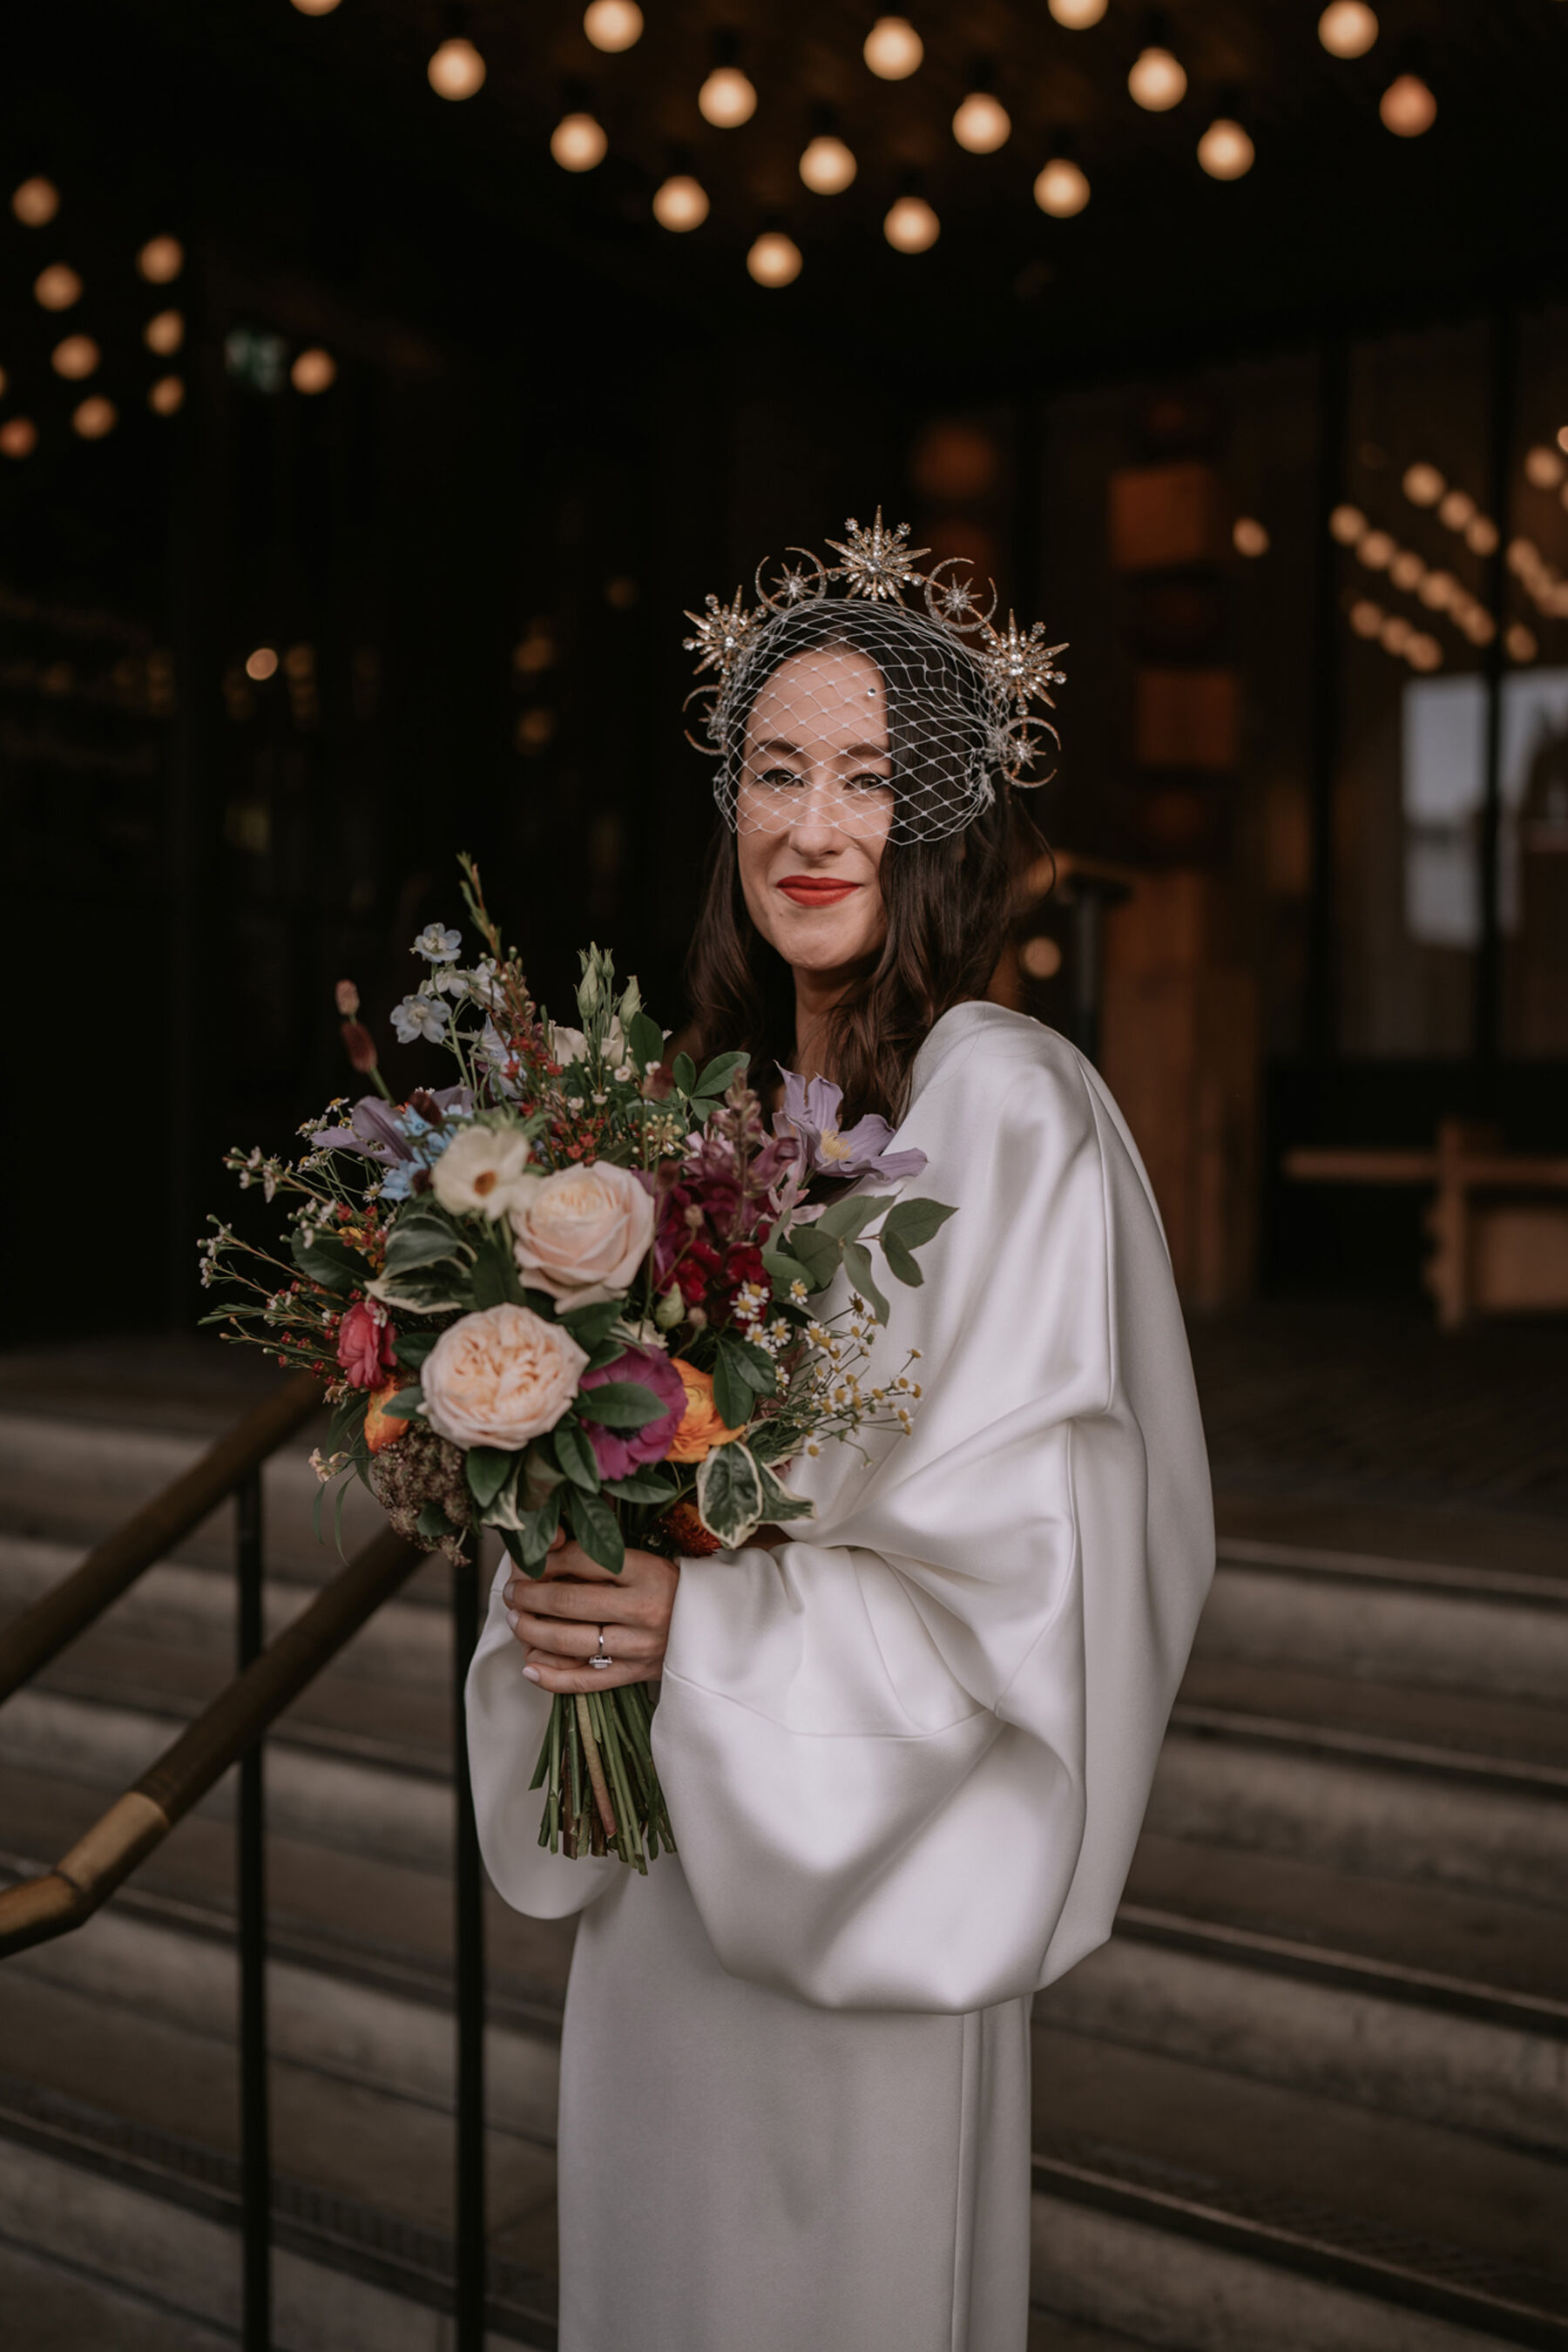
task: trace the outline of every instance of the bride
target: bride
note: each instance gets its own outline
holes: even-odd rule
[[[911,1436],[827,1448],[790,1473],[816,1516],[736,1551],[672,1562],[633,1549],[618,1580],[563,1543],[539,1583],[503,1570],[468,1685],[472,1771],[484,1857],[501,1895],[533,1916],[580,1915],[563,2031],[560,2112],[561,2352],[1024,2352],[1028,2320],[1031,1998],[1108,1937],[1214,1559],[1205,1450],[1181,1318],[1157,1213],[1128,1130],[1094,1070],[1058,1034],[984,998],[1003,947],[1020,816],[1014,794],[1042,724],[1026,713],[1058,677],[1040,631],[999,633],[942,568],[927,576],[882,520],[850,528],[840,565],[788,569],[752,612],[710,600],[692,645],[717,679],[709,722],[721,823],[690,963],[699,1050],[747,1045],[759,1084],[774,1062],[843,1087],[844,1122],[880,1114],[926,1162],[919,1189],[958,1208],[924,1255],[921,1287],[899,1287],[879,1350],[896,1365],[914,1348],[923,1391]],[[541,1849],[531,1774],[552,1693],[657,1681],[656,1756],[680,1851],[639,1877],[613,1860],[565,1860]],[[831,1156],[839,1123],[821,1089],[812,1097]]]

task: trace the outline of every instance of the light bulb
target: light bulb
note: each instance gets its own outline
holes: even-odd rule
[[[1441,500],[1437,510],[1439,519],[1447,528],[1456,530],[1463,530],[1476,512],[1475,500],[1462,489],[1455,488],[1449,490]]]
[[[290,368],[290,381],[295,390],[305,395],[315,395],[325,392],[335,383],[338,372],[336,362],[329,352],[320,347],[310,347],[297,355]]]
[[[1559,446],[1568,453],[1568,424],[1558,429],[1556,436]]]
[[[1384,621],[1379,633],[1380,640],[1386,651],[1397,655],[1405,650],[1415,633],[1412,623],[1403,615],[1395,614],[1388,616]]]
[[[158,415],[168,416],[175,414],[184,402],[184,383],[177,375],[167,375],[155,382],[149,391],[148,404]]]
[[[704,118],[713,128],[738,128],[751,119],[757,105],[757,93],[751,80],[737,66],[721,64],[710,72],[699,91],[698,105]]]
[[[94,440],[103,437],[113,429],[118,421],[118,413],[113,404],[100,395],[90,395],[80,403],[73,412],[71,420],[74,429],[84,439]]]
[[[487,77],[486,64],[474,44],[464,36],[450,37],[439,45],[427,62],[427,79],[434,92],[447,100],[457,102],[473,97],[482,86]]]
[[[1061,968],[1063,958],[1061,947],[1056,940],[1042,933],[1029,939],[1019,950],[1019,961],[1030,977],[1040,980],[1051,979]]]
[[[747,257],[748,271],[758,284],[769,288],[778,288],[790,284],[800,274],[802,260],[801,251],[791,237],[780,231],[767,231],[759,236],[750,248]]]
[[[869,69],[881,79],[895,80],[906,79],[918,69],[925,56],[922,40],[910,23],[903,16],[889,16],[877,19],[862,46],[864,60]]]
[[[1389,574],[1393,583],[1402,591],[1408,593],[1416,590],[1426,576],[1426,566],[1422,559],[1413,551],[1402,550],[1393,559],[1389,567]]]
[[[1198,142],[1197,155],[1201,167],[1209,176],[1221,181],[1233,181],[1245,175],[1252,167],[1255,158],[1254,143],[1246,130],[1231,118],[1215,118]]]
[[[655,218],[666,230],[678,233],[694,230],[707,219],[710,209],[709,196],[699,182],[690,174],[678,173],[668,177],[657,190],[652,200]]]
[[[1438,668],[1443,661],[1442,649],[1437,640],[1429,632],[1415,632],[1405,645],[1405,656],[1411,667],[1421,672],[1429,673]]]
[[[182,347],[184,332],[184,316],[177,310],[170,309],[160,312],[147,321],[143,329],[142,340],[147,348],[161,356],[168,356]]]
[[[591,0],[583,20],[584,33],[591,44],[602,52],[615,54],[629,49],[640,37],[644,29],[643,14],[636,0]]]
[[[1402,486],[1407,499],[1415,505],[1424,508],[1436,507],[1443,498],[1447,486],[1443,476],[1436,467],[1424,461],[1419,461],[1409,466],[1404,474]]]
[[[1418,137],[1429,129],[1436,115],[1436,101],[1428,85],[1417,75],[1408,70],[1397,76],[1385,89],[1380,102],[1379,113],[1385,128],[1399,137]]]
[[[1428,572],[1417,590],[1421,602],[1433,611],[1457,610],[1457,598],[1463,593],[1454,573],[1441,569]]]
[[[1385,569],[1391,562],[1397,551],[1396,543],[1389,533],[1381,530],[1372,529],[1363,533],[1357,543],[1355,551],[1360,561],[1370,569],[1378,570]]]
[[[1321,44],[1331,55],[1347,59],[1363,56],[1375,44],[1380,27],[1374,11],[1362,0],[1331,0],[1320,17],[1318,28]]]
[[[1524,461],[1524,468],[1527,478],[1533,487],[1549,490],[1556,488],[1564,478],[1564,460],[1557,449],[1547,445],[1531,448]]]
[[[1271,542],[1268,530],[1259,520],[1248,516],[1237,517],[1233,528],[1233,543],[1237,552],[1248,559],[1259,558],[1268,552]]]
[[[1527,664],[1534,660],[1539,650],[1537,639],[1528,626],[1521,623],[1514,623],[1506,632],[1504,643],[1509,657],[1517,664]]]
[[[1087,175],[1074,161],[1059,157],[1049,160],[1034,182],[1034,199],[1041,210],[1053,217],[1067,218],[1079,213],[1089,202],[1090,189]]]
[[[798,167],[802,182],[814,192],[826,195],[841,193],[852,184],[858,173],[857,160],[846,142],[836,135],[826,133],[814,137],[801,155]]]
[[[1006,143],[1013,126],[1007,111],[992,94],[977,91],[967,94],[953,115],[952,128],[956,142],[968,152],[983,155],[994,152]]]
[[[1471,551],[1483,558],[1491,556],[1497,551],[1500,536],[1496,524],[1487,516],[1476,512],[1465,527],[1465,539]]]
[[[78,273],[68,265],[58,262],[45,268],[34,281],[34,294],[40,306],[49,310],[59,311],[72,307],[80,298],[83,290],[82,282]]]
[[[267,682],[276,674],[279,667],[279,657],[275,649],[268,645],[254,649],[245,663],[246,675],[255,682]]]
[[[37,443],[37,430],[31,419],[21,415],[14,415],[0,425],[0,453],[12,459],[24,458],[32,453]]]
[[[1145,47],[1135,60],[1128,75],[1128,89],[1136,104],[1149,111],[1164,111],[1177,105],[1186,93],[1187,74],[1176,58],[1165,47],[1155,45]]]
[[[173,282],[183,271],[185,257],[183,245],[172,236],[163,235],[149,239],[138,252],[136,265],[139,273],[146,282],[160,285]]]
[[[1340,545],[1352,547],[1368,529],[1367,518],[1357,507],[1345,503],[1335,507],[1331,515],[1329,526],[1331,535]]]
[[[1349,615],[1351,626],[1357,635],[1367,639],[1376,638],[1383,627],[1385,616],[1381,606],[1371,599],[1359,599],[1352,605]]]
[[[55,185],[43,176],[33,176],[23,182],[14,192],[11,201],[14,215],[24,226],[34,227],[43,226],[54,218],[59,208],[59,194]]]
[[[299,13],[313,17],[319,17],[333,12],[339,4],[339,0],[293,0],[293,5]]]
[[[580,110],[565,114],[552,131],[551,154],[560,167],[574,173],[594,170],[603,160],[607,150],[607,138],[601,125],[592,114]]]
[[[1100,22],[1105,15],[1108,0],[1048,0],[1049,13],[1058,23],[1069,29],[1086,29]]]
[[[57,373],[68,380],[79,381],[90,375],[99,366],[101,355],[98,343],[87,334],[72,334],[56,346],[51,355],[51,362]]]
[[[940,221],[931,205],[921,196],[908,194],[896,201],[884,218],[884,232],[889,243],[900,252],[917,254],[928,250],[936,241],[940,234]]]

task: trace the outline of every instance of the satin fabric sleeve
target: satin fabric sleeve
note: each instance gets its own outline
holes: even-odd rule
[[[1207,1467],[1184,1334],[1158,1216],[1131,1143],[1098,1077],[1064,1042],[1014,1015],[999,1015],[924,1089],[898,1139],[931,1154],[917,1191],[958,1202],[959,1212],[923,1255],[923,1287],[898,1290],[876,1360],[895,1370],[913,1344],[925,1390],[912,1437],[883,1442],[873,1468],[803,1465],[820,1480],[809,1539],[683,1562],[653,1741],[687,1877],[714,1950],[728,1971],[822,2006],[966,2012],[1029,1992],[1058,1976],[1110,1935],[1173,1697],[1214,1564]]]

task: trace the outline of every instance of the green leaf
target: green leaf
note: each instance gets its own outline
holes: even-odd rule
[[[925,1197],[900,1201],[889,1211],[881,1230],[884,1244],[889,1236],[896,1238],[906,1249],[914,1250],[923,1245],[956,1211],[952,1207]]]
[[[601,1497],[573,1490],[564,1505],[577,1539],[591,1559],[613,1573],[619,1573],[624,1563],[625,1547],[620,1527],[613,1507]]]
[[[381,1408],[387,1417],[407,1421],[423,1412],[424,1402],[422,1388],[416,1383],[400,1389]]]
[[[721,1348],[713,1370],[715,1408],[726,1427],[742,1428],[749,1421],[753,1408],[753,1392],[737,1367],[732,1352]]]
[[[691,1092],[704,1096],[714,1097],[721,1096],[736,1071],[747,1067],[750,1056],[744,1052],[731,1051],[715,1055],[706,1064]]]
[[[468,1490],[482,1512],[489,1509],[517,1466],[518,1457],[515,1452],[491,1447],[475,1446],[465,1454],[464,1466]]]
[[[763,1517],[765,1522],[783,1524],[790,1520],[815,1517],[815,1507],[808,1499],[794,1494],[768,1467],[760,1466],[763,1497]]]
[[[689,1055],[683,1052],[676,1056],[671,1072],[673,1086],[682,1094],[689,1095],[694,1090],[697,1080],[696,1067]]]
[[[625,1302],[619,1297],[601,1302],[562,1315],[560,1319],[574,1339],[591,1356],[605,1339],[623,1312]]]
[[[853,1241],[846,1243],[843,1253],[845,1266],[854,1289],[867,1300],[879,1321],[886,1326],[890,1316],[888,1302],[875,1282],[870,1255],[863,1243]]]
[[[640,1381],[608,1381],[580,1392],[576,1408],[581,1416],[608,1427],[636,1430],[665,1415],[670,1408]]]
[[[869,1223],[884,1210],[885,1201],[873,1194],[837,1200],[815,1221],[816,1232],[836,1241],[852,1240],[859,1235]]]
[[[728,1549],[744,1543],[763,1520],[763,1485],[761,1469],[747,1448],[737,1441],[712,1449],[698,1471],[696,1496],[699,1513],[706,1528]]]
[[[399,1333],[395,1342],[394,1354],[395,1361],[405,1368],[416,1370],[420,1369],[436,1343],[438,1335],[426,1330]]]
[[[521,1562],[529,1573],[536,1576],[541,1572],[562,1519],[562,1489],[556,1489],[538,1509],[524,1517],[520,1530]]]
[[[468,1270],[455,1265],[438,1270],[416,1269],[406,1275],[380,1277],[366,1286],[370,1294],[387,1305],[410,1312],[424,1314],[468,1310],[473,1303],[471,1279]]]
[[[356,1391],[345,1397],[333,1410],[330,1424],[328,1453],[334,1453],[344,1449],[344,1441],[353,1433],[363,1430],[365,1416],[368,1407],[368,1398],[365,1392]]]
[[[590,1441],[584,1430],[573,1421],[563,1420],[557,1423],[552,1434],[556,1457],[567,1477],[574,1486],[591,1494],[597,1494],[601,1482],[596,1459]]]
[[[472,1272],[472,1294],[476,1308],[482,1309],[504,1304],[522,1305],[524,1297],[523,1285],[505,1234],[499,1225],[491,1229],[477,1253]]]
[[[889,1273],[900,1282],[910,1286],[921,1286],[923,1283],[923,1276],[918,1262],[910,1250],[896,1235],[890,1236],[885,1233],[880,1237],[882,1251]]]
[[[821,1286],[800,1260],[783,1248],[774,1248],[770,1245],[763,1247],[762,1254],[764,1265],[773,1281],[775,1297],[784,1300],[788,1299],[791,1286],[797,1280],[805,1285],[808,1292]]]
[[[759,1462],[774,1460],[794,1453],[800,1444],[800,1431],[783,1416],[760,1422],[747,1433],[746,1444]]]
[[[838,1266],[840,1252],[837,1241],[818,1233],[815,1223],[809,1223],[793,1227],[788,1238],[790,1250],[807,1270],[807,1278],[814,1289],[826,1288]]]
[[[668,1474],[654,1467],[645,1467],[622,1477],[604,1481],[603,1491],[618,1500],[629,1504],[654,1507],[672,1500],[679,1492],[679,1481]]]
[[[290,1252],[296,1265],[309,1279],[337,1296],[367,1283],[370,1269],[364,1258],[346,1245],[319,1235],[308,1243],[297,1228],[290,1237]]]
[[[658,1025],[646,1012],[639,1012],[634,1016],[625,1031],[631,1057],[639,1066],[662,1062],[665,1047],[663,1034]]]
[[[758,1395],[772,1395],[776,1392],[778,1382],[775,1364],[769,1352],[755,1341],[742,1339],[731,1330],[721,1334],[720,1346],[724,1351],[735,1355],[737,1372]]]
[[[458,1532],[439,1502],[429,1501],[421,1508],[416,1524],[417,1536],[433,1546],[445,1537],[449,1537]]]
[[[467,1254],[464,1244],[447,1221],[425,1215],[411,1219],[396,1218],[389,1233],[386,1255],[386,1271],[399,1275],[421,1266],[459,1258]]]

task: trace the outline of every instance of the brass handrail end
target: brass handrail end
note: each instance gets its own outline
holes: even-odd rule
[[[134,1790],[121,1797],[49,1873],[0,1890],[0,1958],[58,1936],[82,1924],[167,1833],[171,1823],[160,1806]]]

